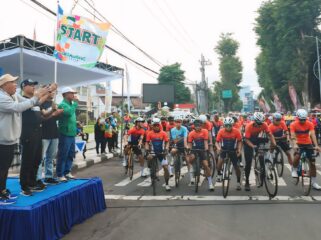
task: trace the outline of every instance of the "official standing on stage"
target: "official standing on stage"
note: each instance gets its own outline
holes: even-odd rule
[[[58,108],[63,109],[63,113],[59,119],[58,125],[59,129],[59,134],[58,155],[56,169],[57,176],[59,181],[62,182],[75,178],[71,173],[72,164],[75,156],[75,137],[77,134],[76,111],[78,104],[78,99],[76,96],[76,91],[69,87],[66,87],[62,90],[63,100],[59,105]]]

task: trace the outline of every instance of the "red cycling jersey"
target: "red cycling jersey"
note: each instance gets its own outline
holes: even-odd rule
[[[245,130],[245,138],[249,138],[256,137],[262,132],[270,133],[270,132],[266,123],[261,124],[263,125],[254,126],[255,122],[251,122],[247,124]]]
[[[141,128],[139,129],[138,129],[135,127],[134,127],[129,130],[128,129],[127,135],[131,136],[130,137],[130,141],[128,141],[134,144],[138,144],[139,138],[142,136],[143,137],[145,133],[145,130]]]
[[[176,127],[175,123],[171,124],[168,123],[166,127],[166,132],[170,131],[172,128]]]
[[[288,131],[288,129],[285,123],[281,121],[279,125],[276,125],[273,123],[269,125],[269,129],[271,133],[272,133],[274,137],[284,137],[284,132]]]

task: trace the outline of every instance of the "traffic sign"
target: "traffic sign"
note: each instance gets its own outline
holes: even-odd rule
[[[230,90],[223,90],[222,93],[222,98],[225,99],[232,98],[232,91]]]

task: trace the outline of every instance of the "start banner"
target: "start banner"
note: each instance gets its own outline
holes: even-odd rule
[[[103,52],[106,39],[109,30],[112,24],[108,23],[98,23],[84,17],[75,15],[64,15],[62,9],[58,5],[57,32],[57,36],[54,55],[58,60],[68,63],[84,67],[91,68],[95,67],[96,64],[100,57]]]

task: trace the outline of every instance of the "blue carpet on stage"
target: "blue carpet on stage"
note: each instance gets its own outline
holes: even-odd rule
[[[69,232],[73,225],[80,223],[97,213],[103,211],[106,207],[102,182],[99,178],[93,178],[91,179],[81,179],[73,180],[53,186],[47,186],[46,190],[39,193],[34,193],[32,197],[27,197],[20,195],[16,203],[12,205],[0,206],[0,239],[7,240],[11,239],[44,240],[58,239]],[[19,194],[21,190],[18,178],[8,178],[7,183],[7,187],[12,193]]]

